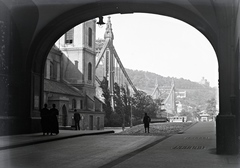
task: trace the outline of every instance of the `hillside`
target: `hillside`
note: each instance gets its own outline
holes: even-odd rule
[[[136,70],[126,69],[127,72],[130,78],[137,89],[145,92],[150,95],[152,94],[155,88],[157,83],[158,83],[159,87],[167,89],[171,87],[172,80],[173,80],[175,85],[176,91],[186,91],[186,97],[184,98],[177,98],[177,101],[179,101],[185,106],[189,106],[193,107],[201,109],[199,110],[204,110],[206,106],[206,101],[212,98],[216,98],[216,88],[212,88],[207,86],[202,85],[196,82],[193,82],[187,79],[180,78],[164,77],[160,75],[150,72]],[[102,68],[100,68],[96,71],[96,75],[101,79],[102,79]],[[163,99],[169,94],[165,92],[165,95],[163,92]]]
[[[176,88],[180,90],[189,89],[209,89],[209,87],[198,84],[200,83],[193,82],[189,80],[181,78],[164,77],[160,75],[154,73],[143,71],[136,70],[126,69],[127,72],[132,81],[137,88],[146,92],[150,94],[152,93],[157,83],[162,88],[167,88],[171,86],[172,80],[174,81],[175,85]]]
[[[176,91],[186,91],[186,97],[184,98],[177,98],[177,101],[179,101],[185,106],[189,106],[193,107],[198,108],[203,111],[206,107],[206,101],[212,98],[216,98],[216,88],[212,88],[204,85],[202,85],[196,82],[193,82],[187,79],[180,78],[164,77],[160,75],[153,73],[144,71],[140,71],[136,70],[126,69],[127,72],[134,85],[135,85],[137,89],[142,90],[151,95],[156,87],[157,81],[160,88],[170,88],[173,79],[175,85]],[[164,94],[163,94],[163,99],[168,95]]]

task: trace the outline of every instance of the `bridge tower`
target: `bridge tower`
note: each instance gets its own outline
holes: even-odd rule
[[[114,110],[114,100],[113,102],[114,87],[115,65],[114,67],[115,63],[114,55],[112,48],[113,50],[113,43],[114,37],[112,29],[112,25],[111,22],[110,17],[109,15],[106,27],[106,30],[104,36],[105,41],[109,41],[107,51],[106,49],[105,63],[104,68],[105,66],[105,75],[107,79],[109,82],[109,88],[111,96],[111,102],[113,110]]]
[[[111,96],[111,105],[114,111],[114,103],[113,99],[114,89],[114,84],[115,82],[119,84],[120,86],[123,85],[130,86],[130,89],[129,87],[131,93],[135,92],[135,93],[139,92],[137,90],[130,79],[121,61],[113,44],[114,36],[112,29],[112,24],[109,16],[108,19],[104,36],[104,40],[100,39],[96,40],[96,50],[97,54],[96,56],[97,60],[96,67],[96,80],[100,85],[101,79],[102,77],[106,77],[109,83],[109,89]],[[101,74],[98,73],[101,72]]]
[[[168,117],[168,114],[175,115],[177,114],[176,99],[176,93],[175,93],[176,91],[174,81],[172,78],[171,88],[169,89],[160,89],[158,84],[156,81],[156,86],[152,94],[153,99],[156,99],[161,98],[161,97],[164,92],[168,92],[168,94],[166,98],[164,100],[162,106],[163,104],[163,109],[165,109]]]

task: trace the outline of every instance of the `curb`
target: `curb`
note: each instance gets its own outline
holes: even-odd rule
[[[71,138],[79,137],[82,136],[97,135],[103,134],[116,133],[113,131],[103,131],[105,132],[100,132],[88,133],[73,135],[66,136],[64,137],[57,137],[57,136],[56,134],[56,138],[42,140],[38,140],[31,142],[27,142],[19,144],[4,146],[5,147],[0,147],[0,150],[3,150],[15,148],[26,146],[37,144],[48,142],[60,140]]]
[[[187,130],[198,123],[199,122],[195,122],[193,123],[184,129],[178,132],[177,134],[182,134]]]

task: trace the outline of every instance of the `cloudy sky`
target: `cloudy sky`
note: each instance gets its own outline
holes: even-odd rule
[[[125,68],[136,70],[142,70],[152,72],[166,77],[168,76],[172,77],[188,79],[192,81],[199,82],[203,76],[209,81],[211,86],[217,86],[218,76],[218,65],[215,52],[209,41],[197,30],[188,24],[176,19],[164,16],[149,14],[139,14],[111,15],[111,20],[114,36],[114,40],[113,42],[116,50]],[[105,25],[101,28],[97,26],[97,38],[104,38]],[[104,22],[106,23],[108,19],[108,16],[104,16]]]

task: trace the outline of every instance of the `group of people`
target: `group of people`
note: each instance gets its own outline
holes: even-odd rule
[[[59,134],[59,127],[58,122],[57,115],[59,115],[59,112],[57,108],[56,110],[56,105],[54,104],[52,104],[52,108],[49,110],[46,103],[45,105],[44,103],[44,108],[42,108],[40,112],[41,112],[41,119],[42,129],[43,135],[53,135],[54,132],[56,135]],[[74,113],[75,129],[78,130],[80,130],[80,123],[81,117],[79,113],[78,114],[76,109],[75,108]],[[149,132],[149,125],[151,121],[151,119],[146,112],[144,118],[143,116],[143,121],[144,125],[145,133]]]
[[[59,112],[57,108],[56,110],[56,105],[54,104],[52,104],[52,108],[49,110],[46,103],[45,105],[44,103],[44,108],[42,108],[40,112],[41,112],[41,122],[43,135],[50,135],[48,134],[53,135],[55,133],[56,135],[59,134],[59,128],[57,115],[59,115]]]

